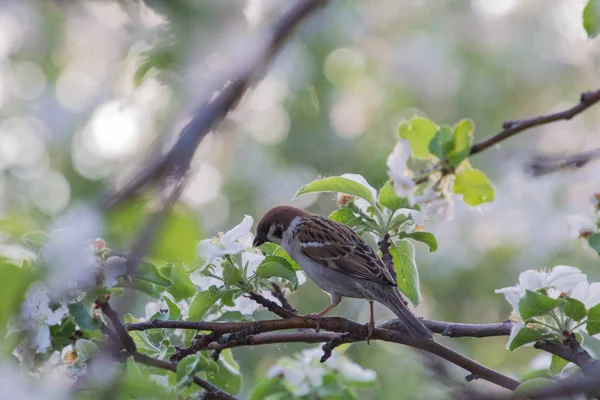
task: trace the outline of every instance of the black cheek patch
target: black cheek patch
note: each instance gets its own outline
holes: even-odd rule
[[[273,235],[278,238],[283,238],[283,229],[281,225],[276,225],[276,226],[273,232]]]

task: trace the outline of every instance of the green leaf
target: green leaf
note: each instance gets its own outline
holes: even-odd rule
[[[333,220],[344,224],[350,227],[356,227],[362,222],[362,218],[354,213],[350,208],[341,208],[336,210],[329,215],[329,218]]]
[[[540,332],[534,329],[523,327],[516,335],[510,343],[509,350],[513,351],[517,348],[529,343],[544,339],[544,335]]]
[[[578,300],[568,297],[564,306],[564,311],[567,316],[575,321],[579,321],[583,319],[587,314],[585,305]]]
[[[177,64],[175,55],[173,53],[172,49],[164,48],[157,48],[148,51],[143,54],[143,58],[134,75],[134,83],[135,87],[139,87],[142,84],[145,77],[152,69],[162,70],[173,69]]]
[[[374,202],[373,195],[369,189],[361,184],[350,179],[337,176],[329,177],[315,180],[299,189],[295,196],[296,197],[304,194],[316,192],[329,192],[344,193],[357,196],[366,200],[374,206]]]
[[[287,396],[291,397],[291,393],[287,390],[281,378],[275,377],[273,378],[261,377],[256,383],[252,389],[250,396],[250,400],[256,400],[271,399],[273,395],[278,394],[284,394]]]
[[[454,129],[452,143],[447,155],[448,160],[455,168],[465,159],[469,156],[473,140],[474,130],[475,129],[473,121],[469,119],[465,119],[456,124]]]
[[[223,280],[225,284],[229,286],[234,285],[238,285],[242,280],[242,271],[235,266],[231,263],[226,260],[221,263],[223,270]]]
[[[223,390],[234,395],[240,391],[242,384],[242,376],[239,370],[239,366],[234,359],[230,349],[224,349],[222,352],[218,362],[218,372],[210,371],[206,371],[206,376],[209,381]]]
[[[527,290],[525,296],[520,299],[518,307],[519,307],[519,312],[524,321],[533,317],[545,315],[547,314],[564,303],[565,301],[561,299],[554,299],[539,293]]]
[[[256,275],[263,278],[280,277],[285,279],[292,283],[294,291],[297,287],[298,283],[296,272],[285,258],[271,255],[270,256],[266,256],[256,270]]]
[[[145,331],[130,331],[129,333],[137,347],[138,351],[148,355],[155,356],[160,353],[160,349],[153,343],[149,340],[148,336]],[[127,313],[124,317],[124,323],[128,324],[140,322],[140,320],[135,318],[131,314]]]
[[[551,360],[551,364],[549,370],[551,375],[556,375],[560,373],[569,363],[570,362],[566,360],[554,354],[553,353]]]
[[[583,26],[589,38],[594,38],[600,31],[600,0],[589,0],[583,11]]]
[[[430,252],[435,252],[438,248],[438,243],[436,237],[432,233],[428,232],[413,232],[405,235],[405,236],[414,240],[419,241],[428,245]]]
[[[487,202],[493,201],[495,197],[495,191],[487,177],[483,172],[477,169],[469,169],[459,172],[456,176],[456,180],[453,187],[453,192],[457,194],[462,194],[465,202],[471,206],[475,206]]]
[[[167,289],[170,294],[174,297],[175,301],[179,301],[194,296],[196,290],[194,285],[189,278],[189,277],[182,264],[176,263],[171,263],[161,269],[167,274],[168,274],[172,284]]]
[[[196,354],[189,355],[184,358],[177,364],[176,373],[177,382],[180,383],[186,378],[190,384],[191,382],[190,376],[197,372],[200,368],[201,353],[194,353]]]
[[[442,125],[439,129],[434,137],[429,144],[429,151],[440,159],[442,160],[446,158],[448,151],[451,150],[454,131],[453,128],[447,125]]]
[[[165,400],[174,398],[173,394],[168,392],[168,390],[147,377],[142,371],[146,371],[150,370],[146,366],[136,364],[131,356],[127,361],[125,370],[121,381],[120,382],[120,389],[119,398],[148,398],[160,400],[165,399]]]
[[[134,278],[141,279],[152,283],[161,286],[166,287],[171,286],[172,282],[161,274],[156,267],[152,262],[144,261],[140,262],[134,274],[130,275]]]
[[[35,249],[42,249],[46,243],[49,237],[44,231],[32,231],[24,234],[22,237],[23,242],[28,246]]]
[[[193,264],[196,258],[196,248],[197,244],[201,238],[201,232],[196,214],[188,207],[181,203],[178,203],[167,216],[154,242],[150,255],[161,260],[172,261],[182,261],[188,264]]]
[[[600,333],[600,303],[588,309],[588,318],[586,328],[589,335],[594,335]]]
[[[201,321],[204,316],[209,309],[222,297],[222,293],[212,286],[211,288],[205,291],[197,293],[190,305],[188,321]]]
[[[78,339],[75,344],[75,349],[77,353],[77,357],[79,361],[85,362],[86,361],[94,356],[99,353],[99,348],[95,343],[90,340],[82,339]]]
[[[399,134],[401,138],[409,141],[410,146],[413,157],[418,158],[428,158],[430,154],[429,149],[429,145],[431,141],[435,136],[438,129],[437,125],[431,120],[421,117],[415,117],[408,122],[401,124],[399,128]]]
[[[49,327],[50,333],[51,344],[53,349],[61,350],[72,342],[72,337],[75,333],[76,329],[76,326],[72,318],[63,318],[59,324]]]
[[[393,212],[397,211],[398,209],[405,208],[409,208],[410,204],[407,198],[401,197],[396,196],[393,186],[392,182],[388,180],[385,184],[380,191],[379,198],[379,203]]]
[[[541,389],[555,384],[556,383],[552,380],[544,378],[533,378],[519,385],[515,391],[515,393],[525,393],[534,392]]]
[[[69,312],[73,317],[77,325],[83,329],[88,330],[95,330],[100,329],[101,323],[100,318],[93,318],[88,311],[82,301],[77,303],[73,303],[68,305]]]
[[[289,255],[282,247],[274,243],[269,243],[264,244],[260,246],[261,251],[266,255],[273,255],[285,258],[295,271],[303,270]]]
[[[34,278],[30,268],[26,267],[26,263],[22,268],[14,265],[0,258],[0,292],[2,295],[2,301],[0,301],[0,337],[4,338],[8,320],[18,311],[21,304],[24,299],[28,287]]]
[[[403,292],[415,307],[420,303],[421,297],[418,271],[416,265],[413,245],[410,241],[402,239],[397,241],[391,246],[390,251],[392,255],[397,277],[399,289]]]
[[[163,296],[164,301],[166,302],[169,310],[168,319],[173,320],[179,320],[181,316],[181,311],[177,304],[171,300],[167,295]]]
[[[588,243],[593,249],[597,251],[600,256],[600,232],[597,232],[592,234],[588,237]]]

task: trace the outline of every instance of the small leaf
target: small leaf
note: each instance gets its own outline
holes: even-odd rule
[[[100,329],[101,323],[100,318],[93,318],[88,311],[82,301],[77,303],[73,303],[68,305],[69,312],[73,317],[77,325],[81,328],[87,330],[95,330]]]
[[[200,369],[200,365],[201,353],[194,353],[196,354],[189,355],[185,357],[177,364],[176,373],[177,382],[180,383],[184,380],[188,378]],[[190,379],[188,384],[192,384]]]
[[[239,370],[239,365],[234,360],[230,349],[227,349],[222,352],[218,362],[218,372],[212,371],[207,371],[206,376],[209,381],[228,393],[235,395],[240,391],[242,384],[242,376]]]
[[[526,289],[526,295],[520,299],[518,307],[519,307],[519,312],[524,320],[537,316],[541,316],[547,314],[564,303],[564,300],[560,299],[554,299],[544,295]]]
[[[600,0],[589,0],[583,11],[583,26],[589,38],[594,38],[600,31]]]
[[[167,304],[169,311],[168,315],[168,319],[175,320],[179,320],[181,316],[181,311],[177,304],[171,300],[168,296],[164,295],[163,298],[164,300]]]
[[[487,202],[493,201],[495,197],[495,191],[487,177],[483,172],[477,169],[469,169],[458,173],[453,188],[453,192],[457,194],[462,194],[465,203],[474,206]]]
[[[235,266],[230,262],[225,260],[221,264],[223,271],[223,279],[225,284],[229,286],[234,285],[238,285],[242,279],[242,271]]]
[[[291,282],[294,290],[298,287],[298,282],[296,272],[284,257],[272,256],[266,256],[265,258],[258,267],[256,271],[256,275],[264,278],[277,277],[283,278]]]
[[[540,332],[534,329],[523,327],[519,331],[516,335],[511,342],[509,346],[509,350],[513,351],[517,348],[529,343],[544,339],[544,335]]]
[[[161,269],[170,275],[169,276],[172,283],[168,288],[168,292],[172,294],[175,300],[178,301],[194,296],[196,290],[194,285],[189,278],[189,277],[182,264],[176,263],[171,263]]]
[[[420,303],[421,299],[419,276],[416,264],[413,245],[410,241],[402,239],[396,242],[391,246],[390,251],[392,255],[397,277],[399,289],[403,292],[415,307]]]
[[[430,155],[429,144],[435,136],[438,129],[437,125],[431,120],[421,117],[415,117],[408,122],[401,124],[399,128],[399,134],[402,139],[408,139],[413,157],[418,158],[428,158]]]
[[[570,362],[566,360],[554,354],[553,353],[551,360],[551,364],[549,370],[551,375],[556,375],[560,373],[569,363]]]
[[[144,261],[140,262],[134,274],[130,275],[134,278],[141,279],[152,283],[161,286],[166,287],[171,286],[172,282],[161,274],[156,267],[152,262]]]
[[[473,120],[467,119],[462,120],[455,126],[453,134],[452,145],[447,154],[448,161],[456,168],[464,159],[468,157],[471,151],[471,146],[473,141],[474,129],[474,125]]]
[[[564,306],[564,311],[567,316],[575,321],[579,321],[583,319],[586,315],[586,308],[584,304],[578,300],[571,298],[566,298],[566,302]]]
[[[600,256],[600,232],[595,232],[597,233],[594,233],[588,237],[588,243],[593,249],[597,251]]]
[[[341,208],[336,210],[329,215],[329,218],[333,220],[344,224],[350,227],[355,227],[359,225],[362,221],[361,217],[357,215],[349,208]]]
[[[99,353],[99,348],[95,343],[90,340],[82,339],[78,339],[75,344],[75,348],[77,355],[78,360],[83,362],[89,359],[95,355]]]
[[[263,376],[262,378],[261,376],[252,389],[249,399],[252,400],[275,399],[274,398],[282,400],[286,398],[290,398],[292,395],[285,386],[283,380],[277,377],[269,378]],[[280,395],[279,397],[275,397],[275,395]]]
[[[588,318],[586,328],[589,335],[595,335],[600,333],[600,303],[588,309]]]
[[[329,177],[315,180],[299,189],[295,196],[296,197],[304,194],[316,192],[329,192],[344,193],[360,197],[368,201],[369,203],[374,204],[373,196],[371,192],[368,188],[357,182],[350,179],[337,176]]]
[[[46,243],[49,237],[45,232],[41,231],[32,231],[24,234],[22,237],[23,242],[30,247],[36,249],[42,249]]]
[[[213,286],[211,288],[205,291],[197,293],[190,305],[188,321],[201,321],[204,316],[209,309],[221,298],[222,294],[217,290]]]
[[[379,203],[393,212],[397,211],[398,209],[411,207],[408,199],[404,197],[400,197],[396,196],[393,186],[392,182],[388,180],[380,191],[379,198]]]
[[[453,134],[454,131],[453,128],[447,125],[442,125],[439,129],[434,137],[429,144],[429,151],[440,159],[442,160],[446,158],[448,152],[452,146]]]
[[[412,239],[419,241],[428,245],[430,252],[435,252],[438,248],[438,243],[436,237],[432,233],[428,232],[412,232],[404,236]]]

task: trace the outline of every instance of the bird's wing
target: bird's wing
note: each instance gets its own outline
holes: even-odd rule
[[[311,216],[306,218],[297,226],[298,232],[297,236],[300,243],[301,249],[304,255],[325,267],[338,271],[349,276],[393,286],[397,286],[396,281],[379,256],[359,235],[348,226],[321,216]]]

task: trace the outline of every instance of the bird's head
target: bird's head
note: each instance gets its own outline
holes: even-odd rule
[[[272,242],[277,244],[281,244],[284,232],[285,232],[296,217],[303,217],[311,215],[311,214],[304,210],[290,206],[277,206],[268,211],[258,223],[256,231],[256,235],[253,242],[253,246],[257,247],[266,242]]]

